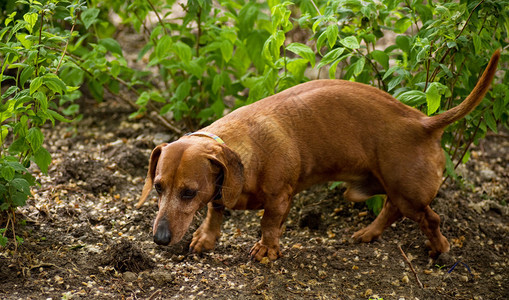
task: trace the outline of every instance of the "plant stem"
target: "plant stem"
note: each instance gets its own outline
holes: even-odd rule
[[[41,22],[39,30],[39,37],[37,51],[36,59],[35,64],[35,72],[37,78],[38,76],[38,63],[40,52],[40,48],[42,41],[42,31],[44,19],[44,10],[42,10],[41,15]]]
[[[374,70],[379,81],[379,82],[381,81],[382,87],[384,91],[388,90],[383,80],[380,80],[382,77],[382,76],[376,67],[376,65],[365,55],[357,49],[355,51],[366,59],[372,66],[373,70]],[[368,52],[369,54],[369,51]]]
[[[310,1],[316,10],[318,14],[319,15],[321,16],[322,15],[319,9],[314,1],[315,0],[310,0]]]
[[[466,145],[462,154],[461,155],[458,159],[458,161],[455,166],[454,169],[456,169],[459,165],[463,159],[466,154],[476,135],[482,123],[483,118],[481,116],[481,118],[474,131],[474,132],[469,140]]]
[[[196,49],[196,56],[199,57],[200,53],[200,39],[202,34],[201,21],[201,13],[202,11],[201,6],[198,10],[197,15],[197,23],[198,29],[197,27],[198,33],[197,31]]]
[[[426,91],[429,83],[429,75],[431,63],[432,51],[433,48],[430,44],[430,50],[429,59],[427,59],[426,68],[426,79],[425,83],[424,92]]]
[[[66,43],[64,49],[64,50],[61,56],[58,64],[56,69],[54,73],[57,74],[61,65],[62,62],[65,55],[70,41],[72,37],[72,36],[76,23],[73,23],[72,27],[70,31],[69,38]]]
[[[169,33],[168,33],[164,24],[159,14],[154,6],[150,0],[145,0],[148,2],[152,9],[158,19],[158,20],[162,27],[166,35],[169,35]]]

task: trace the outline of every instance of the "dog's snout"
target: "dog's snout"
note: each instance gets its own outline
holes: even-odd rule
[[[167,245],[170,243],[171,239],[171,234],[169,228],[169,224],[166,218],[161,218],[163,219],[160,219],[156,229],[156,231],[153,237],[155,243],[159,245]]]

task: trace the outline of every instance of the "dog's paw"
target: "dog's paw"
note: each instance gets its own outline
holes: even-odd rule
[[[273,261],[280,257],[281,257],[281,252],[278,245],[274,247],[270,247],[262,244],[259,240],[252,248],[250,252],[250,254],[251,258],[257,261],[262,261],[263,258],[266,257],[271,261]]]
[[[378,239],[382,233],[372,229],[371,226],[367,226],[367,227],[360,230],[354,233],[351,238],[353,239],[357,242],[368,243]]]
[[[190,246],[190,252],[195,253],[201,253],[205,251],[213,250],[215,246],[216,241],[218,237],[218,235],[208,232],[204,230],[201,227],[193,233],[193,237]]]
[[[450,251],[450,245],[446,238],[445,237],[437,244],[433,244],[430,240],[426,240],[425,245],[430,249],[428,252],[429,256],[433,259],[438,259],[438,258],[442,253],[446,253]]]

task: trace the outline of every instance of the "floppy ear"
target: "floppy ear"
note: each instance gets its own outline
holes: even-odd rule
[[[136,205],[136,208],[140,208],[146,200],[152,189],[153,181],[157,164],[163,147],[167,145],[167,143],[163,143],[163,144],[157,146],[152,152],[150,158],[149,166],[147,175],[144,187],[140,199]]]
[[[245,180],[243,170],[244,172],[244,167],[238,155],[228,147],[222,145],[219,152],[209,157],[212,161],[214,163],[221,167],[224,177],[220,190],[222,202],[224,206],[231,208],[235,205],[241,193]]]

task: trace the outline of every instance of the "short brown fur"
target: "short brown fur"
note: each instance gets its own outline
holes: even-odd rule
[[[185,136],[173,143],[160,145],[152,152],[146,183],[138,206],[145,202],[154,184],[159,192],[159,211],[154,224],[154,239],[159,244],[177,243],[187,230],[195,212],[208,204],[207,218],[192,237],[191,249],[196,252],[213,249],[220,232],[223,209],[264,209],[261,225],[262,237],[251,250],[251,256],[258,261],[267,256],[271,261],[280,256],[279,240],[282,226],[289,212],[292,198],[296,193],[314,184],[329,181],[345,181],[348,187],[344,196],[351,201],[363,201],[376,194],[387,194],[387,199],[379,216],[367,227],[353,234],[353,238],[362,242],[369,242],[379,237],[384,229],[403,216],[416,221],[427,238],[431,256],[449,251],[449,243],[439,230],[440,218],[429,206],[440,187],[445,161],[440,141],[445,126],[462,118],[477,106],[488,90],[497,66],[501,51],[496,51],[472,93],[458,106],[436,116],[428,117],[419,111],[403,104],[388,94],[368,85],[340,80],[318,80],[305,83],[236,110],[202,130],[220,136],[226,144],[221,144],[206,135]]]

